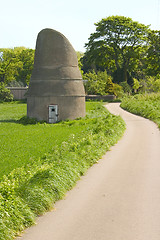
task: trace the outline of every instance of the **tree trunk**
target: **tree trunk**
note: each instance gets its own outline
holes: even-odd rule
[[[124,82],[127,82],[128,80],[127,72],[127,68],[125,64],[123,68]]]

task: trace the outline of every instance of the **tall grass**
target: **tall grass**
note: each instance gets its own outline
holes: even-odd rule
[[[160,129],[160,93],[154,93],[150,94],[141,94],[122,99],[121,107],[126,110],[133,113],[149,119],[155,122],[158,126]]]
[[[64,196],[66,192],[74,186],[81,175],[85,174],[86,170],[92,165],[97,162],[100,157],[109,149],[111,145],[115,144],[122,135],[124,131],[125,127],[123,120],[119,117],[111,115],[100,103],[87,103],[87,116],[83,119],[75,120],[52,125],[47,124],[23,125],[17,122],[24,113],[22,109],[27,106],[12,105],[18,110],[15,112],[16,118],[13,113],[11,118],[3,112],[5,121],[1,123],[9,134],[11,125],[13,132],[16,127],[18,132],[21,131],[20,140],[18,138],[18,133],[14,132],[17,136],[16,140],[26,144],[19,146],[23,149],[26,145],[25,151],[31,147],[29,141],[25,143],[25,139],[29,137],[34,145],[35,151],[40,150],[38,145],[40,141],[37,137],[41,138],[43,143],[49,146],[44,149],[39,155],[34,155],[33,159],[26,161],[25,157],[19,157],[21,163],[15,161],[14,168],[9,170],[9,174],[3,176],[0,185],[0,240],[11,240],[25,228],[33,224],[36,216],[41,214],[53,207],[53,203]],[[52,132],[52,136],[56,133],[56,137],[51,138],[47,141],[42,140],[49,134],[48,128]],[[15,152],[11,147],[10,158],[13,160],[12,156]],[[63,134],[58,135],[56,131],[57,127]],[[17,149],[17,155],[22,156],[22,152]],[[9,156],[7,158],[7,164],[9,164]],[[27,131],[31,132],[28,137]],[[52,141],[51,148],[49,141]],[[14,135],[10,135],[10,138],[14,137]],[[7,139],[5,134],[3,138]],[[19,114],[17,113],[19,108]],[[34,152],[33,150],[31,157]]]

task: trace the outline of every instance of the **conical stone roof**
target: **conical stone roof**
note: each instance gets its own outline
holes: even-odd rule
[[[28,92],[27,96],[84,96],[85,94],[81,74],[78,67],[78,62],[76,53],[72,46],[66,37],[62,34],[52,29],[43,29],[38,35],[36,45],[34,64],[34,67],[31,78]]]

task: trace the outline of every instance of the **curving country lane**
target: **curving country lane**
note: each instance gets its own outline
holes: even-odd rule
[[[65,199],[56,203],[56,209],[46,214],[42,217],[38,218],[37,224],[26,231],[18,240],[160,240],[160,132],[154,123],[146,119],[136,116],[125,111],[120,108],[119,103],[113,103],[105,105],[111,113],[121,115],[125,121],[127,128],[123,137],[115,146],[111,148],[111,151],[107,152],[99,162],[89,169],[88,173],[78,182],[75,188],[68,193]]]

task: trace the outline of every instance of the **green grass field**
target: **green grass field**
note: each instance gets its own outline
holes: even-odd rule
[[[0,151],[1,155],[0,160],[0,179],[5,173],[6,175],[14,169],[28,163],[43,156],[47,153],[50,153],[55,145],[60,145],[64,141],[68,139],[69,135],[74,134],[76,135],[81,133],[82,130],[85,129],[85,125],[80,127],[79,125],[65,124],[33,124],[23,125],[17,121],[26,115],[26,104],[20,103],[4,103],[0,105]]]
[[[115,116],[109,113],[102,105],[102,103],[96,103],[90,102],[86,103],[87,114],[85,118],[77,120],[61,122],[56,124],[36,123],[38,124],[26,124],[26,121],[20,121],[26,114],[26,103],[13,102],[0,104],[0,151],[1,155],[0,160],[0,175],[1,179],[0,184],[0,240],[11,240],[27,227],[34,223],[35,217],[43,213],[53,207],[54,202],[64,197],[65,193],[73,187],[77,181],[87,170],[91,166],[98,161],[101,157],[110,147],[116,143],[123,134],[125,129],[125,125],[123,120],[119,116]]]
[[[160,93],[154,93],[150,94],[140,94],[126,98],[123,99],[121,105],[122,108],[137,115],[147,118],[155,122],[158,126],[160,129]]]

